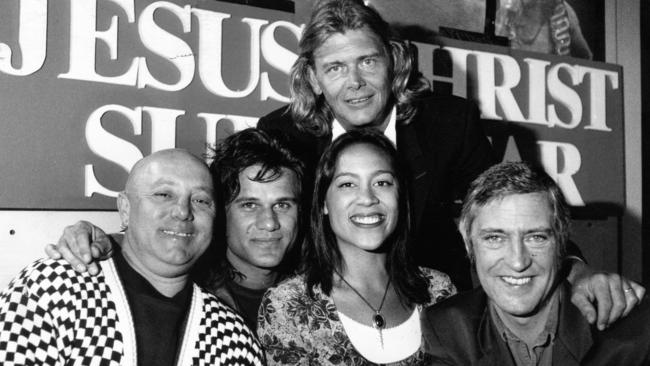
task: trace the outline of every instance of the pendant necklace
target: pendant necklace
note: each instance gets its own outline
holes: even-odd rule
[[[355,293],[361,298],[365,304],[372,309],[374,313],[372,317],[372,324],[373,328],[377,329],[379,333],[380,341],[382,349],[384,347],[382,330],[386,327],[386,321],[384,317],[381,313],[381,310],[384,304],[390,284],[391,280],[388,280],[386,286],[379,308],[375,309],[366,298],[363,297],[360,292],[355,289],[351,284],[344,279],[342,275],[335,270],[335,272],[344,283]]]

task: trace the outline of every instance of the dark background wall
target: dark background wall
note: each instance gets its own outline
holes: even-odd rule
[[[644,245],[643,258],[643,279],[645,284],[650,283],[650,248],[648,248],[648,242],[650,238],[650,204],[650,35],[650,1],[641,1],[641,25],[640,29],[641,39],[641,74],[642,82],[641,86],[642,90],[642,159],[642,180],[643,184],[642,192],[643,202],[642,207],[644,213],[642,223],[642,236]]]
[[[605,44],[604,39],[605,27],[604,0],[566,0],[573,8],[578,16],[583,35],[592,51],[594,60],[601,61],[605,61]]]

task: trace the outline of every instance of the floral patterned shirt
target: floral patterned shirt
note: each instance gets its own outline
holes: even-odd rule
[[[307,293],[304,276],[298,275],[283,281],[277,286],[268,290],[262,301],[258,318],[258,336],[266,352],[268,365],[369,365],[373,364],[356,351],[348,337],[339,318],[336,307],[331,297],[326,295],[317,286],[314,290],[315,299],[310,298]],[[431,303],[418,305],[424,307],[431,305],[456,293],[456,289],[446,274],[432,269],[420,268],[429,282],[429,292],[431,296]],[[419,350],[404,360],[390,364],[399,366],[428,364],[423,341]]]

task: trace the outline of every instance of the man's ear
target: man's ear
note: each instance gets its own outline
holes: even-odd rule
[[[321,89],[315,74],[313,67],[308,67],[308,76],[309,76],[308,80],[310,85],[312,89],[315,94],[320,95],[322,94],[322,89]]]
[[[118,211],[121,221],[121,226],[124,228],[128,227],[129,221],[130,203],[128,198],[125,192],[119,192],[117,199],[117,207]]]

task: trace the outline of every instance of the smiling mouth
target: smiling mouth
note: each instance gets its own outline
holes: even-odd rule
[[[353,105],[356,104],[360,104],[365,102],[371,99],[372,96],[368,96],[368,97],[357,98],[351,99],[347,99],[346,102]]]
[[[354,223],[360,225],[375,225],[383,221],[385,217],[384,215],[378,214],[374,214],[372,215],[354,215],[350,217],[350,220]]]
[[[163,233],[167,235],[178,237],[187,238],[194,236],[194,234],[192,233],[178,232],[170,230],[162,230]]]
[[[532,278],[533,277],[518,277],[502,276],[501,279],[508,284],[514,286],[522,286],[527,284],[531,282]]]
[[[253,239],[254,242],[263,243],[275,243],[280,241],[282,239],[280,238],[257,238]]]

